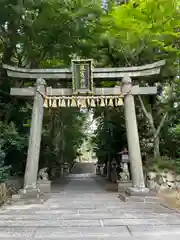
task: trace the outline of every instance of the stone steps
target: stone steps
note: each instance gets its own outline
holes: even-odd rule
[[[79,219],[70,218],[72,219],[50,219],[52,218],[33,220],[35,219],[21,219],[19,220],[10,218],[8,219],[1,219],[0,222],[0,228],[7,227],[5,226],[14,227],[18,227],[22,226],[27,227],[72,227],[85,227],[89,226],[100,227],[102,225],[106,227],[112,226],[137,225],[146,224],[147,226],[154,225],[180,225],[180,219],[170,218],[148,218],[150,219],[142,218],[141,219],[135,218],[128,218],[130,219],[124,218],[104,218],[100,219],[96,218],[96,219],[89,216],[89,218],[83,219],[79,218]]]
[[[51,212],[53,213],[57,211],[57,213],[75,213],[78,211],[82,213],[99,212],[105,212],[109,211],[117,213],[128,212],[142,212],[142,208],[145,213],[151,212],[164,213],[171,213],[175,212],[171,209],[164,207],[159,204],[153,203],[143,203],[139,202],[121,203],[119,199],[116,200],[119,201],[119,205],[116,201],[114,204],[94,204],[94,205],[81,202],[75,204],[71,203],[71,204],[66,203],[68,199],[64,199],[64,201],[62,197],[61,198],[60,204],[55,201],[48,201],[43,204],[36,204],[26,205],[20,204],[8,205],[3,207],[3,211],[7,211],[10,210],[12,214],[15,212],[20,211],[23,213],[33,212],[32,213],[36,212],[40,214],[44,212]]]
[[[94,237],[78,236],[78,239],[79,240],[169,240],[172,236],[173,238],[173,240],[179,240],[179,236],[174,235],[164,236],[153,236],[147,237],[146,235],[146,238],[142,237],[129,237],[109,236],[104,235],[103,237]],[[53,237],[54,238],[50,237],[45,238],[43,237],[34,238],[29,238],[25,237],[27,238],[21,238],[22,240],[32,240],[36,239],[41,240],[56,240],[61,238]],[[77,238],[67,237],[61,237],[62,240],[64,240],[77,239]],[[6,238],[9,240],[19,240],[20,238],[14,237]],[[5,237],[4,239],[6,239]]]
[[[177,227],[175,228],[167,228],[164,226],[161,228],[149,228],[149,230],[144,232],[144,229],[139,227],[139,228],[129,229],[124,226],[118,227],[114,227],[77,227],[76,229],[72,228],[49,227],[43,228],[39,228],[37,232],[37,228],[28,228],[20,227],[14,228],[8,227],[1,229],[0,234],[0,239],[5,240],[32,240],[36,239],[51,240],[69,240],[67,239],[93,240],[107,239],[116,240],[168,240],[172,238],[175,240],[180,240],[180,231]],[[132,236],[130,231],[134,231]]]
[[[149,196],[144,197],[140,196],[129,196],[125,193],[120,193],[119,196],[120,200],[122,200],[124,202],[129,202],[136,203],[134,202],[149,203],[159,203],[159,201],[158,197],[152,196],[153,197]]]
[[[43,240],[97,240],[106,239],[115,240],[168,240],[173,237],[173,240],[180,240],[180,215],[174,211],[155,203],[130,202],[124,203],[117,197],[117,193],[115,194],[100,191],[99,185],[91,178],[80,179],[79,176],[67,185],[65,191],[60,191],[54,194],[43,204],[30,204],[26,205],[17,203],[12,205],[4,206],[0,211],[0,239],[5,240]]]
[[[111,219],[115,220],[117,219],[122,220],[120,219],[125,219],[125,222],[131,221],[135,219],[143,220],[145,216],[141,213],[137,214],[125,213],[127,214],[119,214],[112,212],[108,213],[102,213],[82,214],[77,213],[73,214],[61,214],[61,215],[56,213],[42,214],[28,214],[26,213],[22,215],[22,213],[20,214],[1,214],[0,217],[0,221],[3,220],[12,220],[10,221],[23,220],[35,221],[48,220],[56,221],[63,220],[86,220],[90,219],[94,220]],[[173,220],[179,222],[180,218],[177,216],[178,217],[173,216],[173,217],[169,214],[160,214],[162,215],[156,214],[149,214],[149,216],[150,222],[154,220],[156,221],[158,218],[162,223],[162,221]]]
[[[146,235],[146,238],[142,237],[129,237],[113,236],[108,236],[104,235],[103,237],[94,237],[78,236],[78,239],[79,240],[169,240],[172,236],[173,238],[173,240],[179,240],[179,236],[174,235],[164,236],[153,236],[147,237]],[[32,240],[36,239],[41,240],[59,240],[60,238],[56,237],[49,237],[46,238],[42,237],[34,238],[29,238],[25,237],[27,238],[21,238],[23,240]],[[20,240],[20,238],[15,237],[7,237],[9,238],[4,238],[2,239],[15,240]],[[77,238],[67,237],[61,237],[61,238],[61,240],[64,240],[77,239]]]
[[[89,174],[87,173],[93,174],[95,173],[96,167],[94,163],[88,163],[78,162],[80,163],[76,163],[72,169],[71,172],[74,174],[87,174],[85,173]]]

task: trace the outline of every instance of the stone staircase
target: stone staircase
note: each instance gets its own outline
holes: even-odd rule
[[[180,240],[180,213],[164,207],[159,204],[154,203],[150,204],[144,203],[127,203],[121,202],[116,193],[111,193],[103,191],[102,187],[91,177],[91,174],[84,174],[76,175],[69,175],[71,179],[65,188],[57,189],[52,193],[50,198],[43,204],[16,205],[8,206],[4,206],[0,211],[0,239],[5,240],[81,240],[167,240],[171,239],[176,240]]]
[[[71,172],[74,174],[84,174],[89,173],[94,174],[96,171],[96,167],[94,163],[89,163],[91,162],[87,163],[79,162],[75,164]]]

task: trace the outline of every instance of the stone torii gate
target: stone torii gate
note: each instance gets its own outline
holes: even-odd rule
[[[132,185],[131,192],[135,192],[137,194],[147,193],[148,190],[145,186],[138,132],[134,99],[134,95],[148,95],[157,93],[157,87],[139,87],[138,85],[132,86],[132,78],[156,75],[160,73],[161,67],[165,64],[165,60],[142,66],[122,68],[92,68],[92,60],[72,60],[72,69],[26,69],[3,65],[5,70],[6,69],[8,77],[28,79],[36,79],[36,87],[20,88],[11,88],[11,96],[28,97],[32,97],[34,100],[32,115],[28,150],[25,174],[24,179],[24,187],[20,192],[20,194],[23,198],[28,196],[37,197],[39,196],[39,190],[36,185],[37,179],[42,128],[44,107],[66,107],[64,106],[74,107],[78,106],[83,107],[94,107],[100,104],[100,106],[119,106],[123,104],[122,98],[124,98],[125,119],[127,135],[129,155],[131,168],[132,180]],[[73,86],[72,88],[51,88],[46,85],[46,79],[57,80],[72,80]],[[108,80],[114,80],[119,81],[119,85],[111,88],[96,88],[93,84],[93,79]]]

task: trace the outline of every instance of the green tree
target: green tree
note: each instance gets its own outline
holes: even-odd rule
[[[36,1],[4,0],[0,2],[0,59],[1,63],[24,67],[32,67],[36,68],[43,67],[67,67],[70,63],[72,55],[83,56],[87,56],[91,51],[91,45],[93,33],[96,29],[96,24],[99,20],[99,16],[102,10],[100,3],[92,1],[82,0],[74,1],[50,0]],[[44,122],[48,122],[53,132],[47,131],[47,124],[44,125],[42,141],[41,155],[41,162],[47,162],[48,154],[54,153],[54,161],[59,161],[58,157],[64,156],[65,161],[71,161],[78,154],[77,149],[81,142],[82,135],[81,130],[81,120],[77,120],[78,113],[74,115],[70,109],[66,111],[58,111],[54,113],[51,111],[45,113]],[[9,124],[13,124],[17,134],[12,135],[13,141],[18,142],[20,137],[24,137],[24,143],[27,143],[31,118],[32,104],[32,100],[13,98],[9,96],[10,87],[17,87],[32,86],[32,82],[25,80],[7,78],[6,74],[1,67],[0,87],[1,91],[0,98],[1,111],[0,116],[0,121],[7,126],[3,128],[1,137],[5,135],[5,130]],[[8,163],[12,162],[11,156],[12,150],[10,146],[1,144],[1,148]],[[27,144],[24,144],[19,152],[18,164],[25,163],[27,152]],[[57,83],[49,82],[47,83],[53,86]],[[49,146],[52,151],[47,151],[47,145]],[[45,160],[43,154],[45,151],[47,155]],[[21,171],[24,172],[24,164],[21,167]],[[62,132],[62,137],[56,134]],[[66,87],[68,83],[61,83]],[[56,127],[51,125],[56,122]],[[52,123],[47,121],[51,119]],[[67,120],[63,120],[66,116]],[[57,150],[58,145],[59,153]]]
[[[180,21],[179,12],[179,1],[175,1],[159,0],[155,2],[151,0],[139,0],[137,1],[130,1],[126,4],[120,6],[114,5],[109,13],[104,15],[101,19],[103,32],[101,38],[104,44],[103,54],[102,57],[106,54],[106,65],[115,66],[126,66],[141,65],[159,60],[166,59],[167,63],[165,69],[159,77],[148,79],[138,79],[134,81],[134,84],[145,84],[151,86],[158,86],[158,89],[162,89],[168,86],[169,93],[165,101],[163,96],[164,92],[160,91],[158,97],[139,97],[139,105],[149,126],[147,129],[151,138],[153,138],[154,157],[160,157],[160,133],[168,117],[168,114],[170,110],[169,105],[172,97],[171,93],[172,83],[177,73],[177,60],[179,57],[179,30],[178,32]]]

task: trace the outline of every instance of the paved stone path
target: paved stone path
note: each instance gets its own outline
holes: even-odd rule
[[[105,192],[100,185],[98,185],[94,178],[88,175],[73,175],[70,182],[63,190],[62,188],[52,194],[52,197],[42,205],[22,205],[6,206],[0,210],[0,239],[4,240],[8,239],[17,240],[30,240],[34,239],[53,240],[57,239],[62,240],[72,239],[73,240],[95,240],[99,239],[122,240],[165,240],[169,239],[180,240],[180,214],[162,206],[157,204],[133,203],[124,203],[119,200],[116,193]]]

